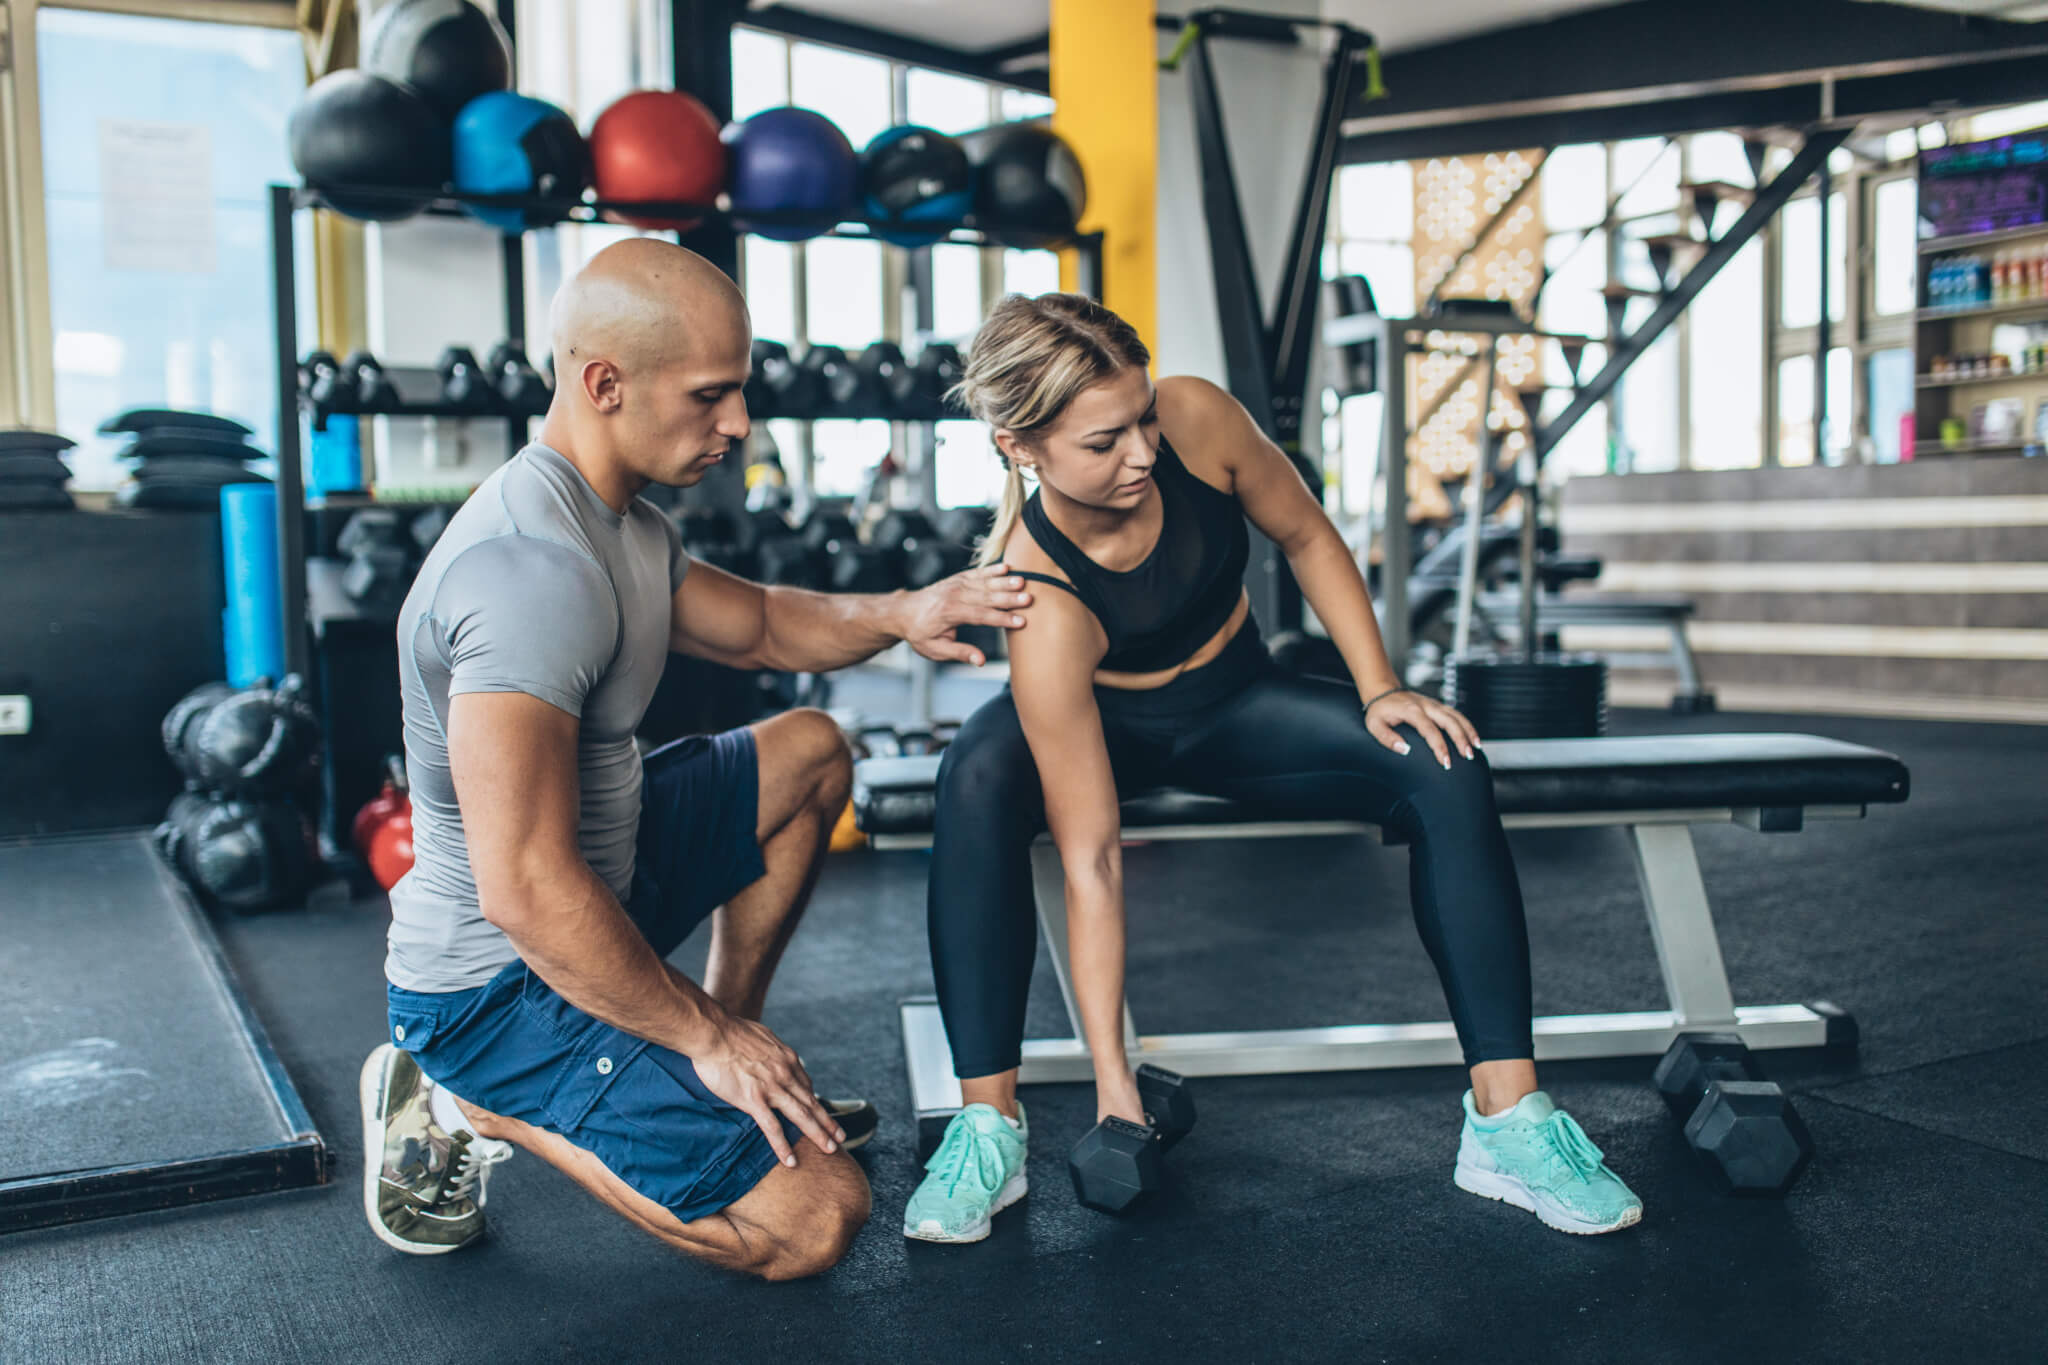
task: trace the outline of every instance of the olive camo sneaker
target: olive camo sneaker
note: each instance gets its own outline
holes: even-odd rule
[[[1533,1212],[1550,1228],[1574,1234],[1595,1234],[1620,1230],[1641,1221],[1642,1201],[1604,1164],[1604,1154],[1565,1111],[1556,1107],[1546,1092],[1534,1091],[1505,1113],[1488,1118],[1477,1114],[1469,1089],[1463,1099],[1465,1117],[1453,1182],[1461,1189]]]
[[[925,1166],[928,1173],[907,1204],[904,1220],[904,1236],[919,1240],[954,1243],[976,1242],[989,1236],[992,1216],[1020,1200],[1027,1192],[1025,1161],[1029,1126],[1021,1103],[1016,1126],[987,1103],[966,1106],[951,1120],[939,1146]]]
[[[359,1083],[364,1139],[364,1212],[376,1237],[396,1249],[416,1255],[442,1254],[467,1245],[483,1234],[487,1168],[511,1157],[512,1145],[470,1133],[450,1134],[433,1120],[430,1104],[433,1086],[410,1055],[387,1043],[374,1050],[363,1065]]]

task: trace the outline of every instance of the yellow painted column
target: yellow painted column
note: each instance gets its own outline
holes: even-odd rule
[[[1081,228],[1104,233],[1105,302],[1153,345],[1156,319],[1156,183],[1158,160],[1158,50],[1154,0],[1050,0],[1050,72],[1054,130],[1072,146],[1082,166],[1089,194]],[[1072,252],[1062,253],[1062,288],[1076,287],[1077,267]]]

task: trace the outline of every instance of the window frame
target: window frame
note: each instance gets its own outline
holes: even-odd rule
[[[36,35],[41,10],[70,10],[250,27],[297,29],[296,7],[292,0],[0,0],[0,313],[10,324],[0,328],[0,426],[56,427],[56,394]]]

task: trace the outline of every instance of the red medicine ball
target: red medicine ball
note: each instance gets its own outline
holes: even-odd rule
[[[601,200],[628,202],[667,202],[711,205],[725,187],[728,164],[717,121],[699,100],[678,91],[645,90],[626,94],[603,111],[592,126],[588,137],[597,194]],[[695,227],[698,220],[679,220],[608,213],[607,217],[645,229],[683,231]]]

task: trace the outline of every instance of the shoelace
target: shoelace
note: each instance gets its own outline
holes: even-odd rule
[[[471,1196],[479,1209],[486,1204],[488,1169],[509,1159],[515,1150],[510,1143],[464,1134],[455,1137],[450,1156],[451,1178],[444,1188],[443,1196],[450,1199]]]
[[[985,1194],[993,1194],[999,1186],[1002,1174],[999,1160],[995,1160],[994,1142],[987,1139],[969,1123],[959,1123],[949,1129],[944,1143],[928,1164],[927,1169],[939,1174],[947,1181],[947,1196],[952,1198],[963,1178],[972,1170],[975,1187]]]
[[[1560,1162],[1573,1175],[1581,1179],[1589,1179],[1601,1169],[1605,1154],[1590,1139],[1570,1115],[1562,1111],[1556,1111],[1537,1127],[1546,1139],[1547,1154]]]

